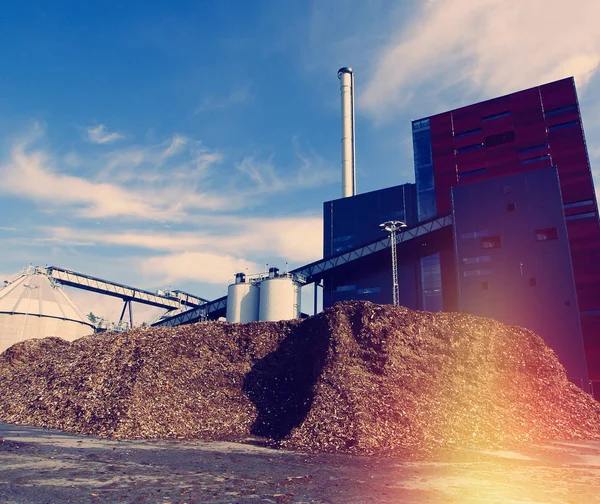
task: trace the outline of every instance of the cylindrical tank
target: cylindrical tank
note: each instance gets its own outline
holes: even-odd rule
[[[259,320],[264,321],[274,321],[295,319],[300,317],[300,292],[301,286],[291,278],[286,276],[268,278],[262,281],[260,285],[260,295]]]
[[[237,273],[234,284],[229,285],[227,299],[226,319],[228,322],[245,323],[259,320],[259,287],[250,283],[246,282],[245,274]]]

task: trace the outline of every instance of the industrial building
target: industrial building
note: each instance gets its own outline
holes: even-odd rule
[[[284,273],[273,267],[261,274],[237,273],[225,296],[211,301],[179,291],[153,293],[54,267],[44,269],[45,280],[120,298],[124,303],[120,323],[129,309],[129,324],[133,326],[132,301],[165,308],[168,312],[153,325],[172,326],[224,317],[231,322],[274,321],[301,317],[300,294],[303,285],[314,284],[314,310],[316,314],[318,287],[322,287],[323,308],[344,300],[366,300],[378,303],[397,303],[412,309],[469,313],[532,329],[555,350],[571,381],[600,400],[600,228],[597,205],[574,80],[570,78],[412,121],[415,182],[357,195],[354,129],[354,80],[352,68],[344,67],[338,71],[341,99],[342,198],[323,203],[324,242],[323,259]],[[10,285],[0,293],[1,315],[33,314],[32,308],[9,307],[3,300],[15,288]],[[398,222],[407,227],[392,239],[380,229],[383,222]],[[74,316],[67,320],[86,325]],[[392,262],[391,250],[397,251]]]
[[[572,77],[412,122],[416,185],[409,184],[324,203],[324,258],[332,257],[349,247],[357,247],[381,234],[376,224],[393,216],[413,227],[448,216],[454,225],[442,226],[415,242],[400,243],[397,252],[400,305],[431,311],[456,311],[489,317],[535,330],[556,351],[572,381],[589,392],[591,383],[596,397],[600,399],[600,229],[597,205],[574,81]],[[380,255],[353,262],[324,276],[324,307],[344,299],[367,299],[379,303],[392,301],[389,258]]]

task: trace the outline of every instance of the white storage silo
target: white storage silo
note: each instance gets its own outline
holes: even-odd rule
[[[259,320],[259,287],[246,281],[246,277],[244,273],[237,273],[235,283],[228,286],[226,317],[227,322],[245,323]]]
[[[279,276],[277,268],[271,268],[269,272],[269,277],[262,281],[260,285],[260,294],[259,321],[274,321],[287,320],[299,318],[301,314],[300,299],[300,293],[301,285],[288,275]]]
[[[0,290],[0,353],[16,343],[29,339],[53,336],[71,341],[94,332],[94,326],[85,318],[66,293],[53,285],[47,276],[35,270],[30,269],[15,278]]]

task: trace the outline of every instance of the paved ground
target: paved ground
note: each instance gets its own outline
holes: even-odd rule
[[[202,503],[206,502],[229,503],[478,503],[600,503],[600,442],[553,443],[532,446],[521,452],[463,452],[460,456],[442,457],[436,462],[411,462],[372,457],[309,455],[270,449],[249,444],[172,441],[113,441],[34,428],[0,424],[0,503]]]

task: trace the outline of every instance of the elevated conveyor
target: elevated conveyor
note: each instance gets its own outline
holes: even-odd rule
[[[303,276],[308,284],[320,281],[331,270],[387,249],[391,247],[390,238],[386,237],[344,253],[325,259],[320,260],[292,270],[288,273]],[[172,317],[167,317],[152,325],[157,326],[169,327],[211,319],[224,315],[227,303],[227,297],[225,296]],[[453,222],[452,217],[448,215],[406,230],[396,236],[396,244],[400,247],[404,244],[451,226]]]

